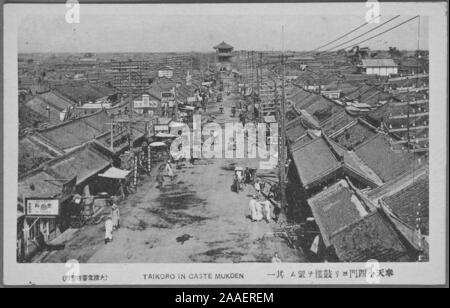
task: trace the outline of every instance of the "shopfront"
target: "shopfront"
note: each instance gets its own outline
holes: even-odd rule
[[[33,252],[45,248],[46,243],[56,238],[61,232],[59,227],[60,211],[60,201],[62,200],[51,198],[25,198],[25,215],[23,219],[23,243],[21,244],[24,250],[23,256],[29,256],[33,254]]]

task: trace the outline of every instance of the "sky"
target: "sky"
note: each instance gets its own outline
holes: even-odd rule
[[[284,49],[298,51],[311,50],[331,41],[366,22],[364,16],[348,15],[331,16],[327,15],[271,15],[267,14],[241,15],[195,15],[151,14],[132,15],[128,14],[80,14],[80,23],[76,24],[67,23],[63,14],[49,14],[31,15],[21,20],[18,31],[18,45],[20,53],[35,52],[186,52],[192,51],[201,52],[211,52],[214,45],[224,41],[234,46],[236,50],[260,50],[269,51],[282,49],[282,26],[284,30]],[[386,49],[390,46],[413,50],[417,48],[418,18],[362,45],[375,49]],[[428,17],[420,17],[420,49],[428,49]],[[348,44],[350,45],[378,33],[412,17],[410,14],[400,17],[372,32]],[[379,24],[369,24],[327,48],[350,39],[374,27]],[[381,23],[393,17],[393,15],[382,15]]]

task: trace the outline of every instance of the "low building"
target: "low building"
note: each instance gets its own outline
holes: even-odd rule
[[[308,200],[312,213],[320,231],[320,242],[316,251],[321,258],[333,262],[366,262],[370,260],[376,260],[380,262],[406,262],[415,260],[416,251],[408,245],[385,215],[366,199],[362,197],[348,181],[341,180]]]
[[[24,213],[22,229],[23,251],[21,255],[26,259],[30,257],[41,248],[42,241],[49,242],[70,226],[70,220],[73,213],[71,198],[75,192],[85,196],[104,191],[105,187],[100,185],[96,179],[97,175],[108,168],[112,163],[112,157],[101,146],[94,142],[90,142],[69,153],[61,155],[42,164],[37,168],[20,176],[18,182],[18,209]]]
[[[29,108],[39,114],[44,118],[46,118],[46,123],[56,124],[60,123],[68,119],[74,107],[74,103],[69,100],[62,97],[53,92],[47,92],[45,93],[37,94],[25,103],[25,106]]]
[[[167,65],[160,67],[158,70],[158,77],[161,78],[161,77],[172,78],[174,73],[174,68],[168,65]]]
[[[138,96],[134,98],[133,103],[134,111],[140,114],[159,115],[161,110],[161,98],[160,98],[155,94],[151,93],[148,91],[149,92],[145,92]]]
[[[391,59],[363,59],[361,64],[360,67],[365,74],[369,75],[388,76],[398,74],[398,65]]]

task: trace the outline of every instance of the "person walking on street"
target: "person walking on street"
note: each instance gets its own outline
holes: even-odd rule
[[[232,186],[233,186],[235,192],[238,193],[241,189],[240,183],[237,175],[235,173],[233,177],[233,182]]]
[[[162,189],[164,184],[164,176],[160,173],[162,172],[158,172],[157,177],[156,175],[156,180],[158,184],[157,187],[157,188]]]
[[[263,216],[267,223],[269,223],[271,219],[271,203],[268,199],[263,196],[262,199],[262,201],[260,202],[263,212]]]
[[[113,240],[112,231],[113,233],[113,222],[111,217],[108,217],[105,222],[105,244],[109,243],[110,242]]]
[[[165,168],[165,171],[167,175],[171,180],[172,182],[174,179],[174,174],[173,169],[171,165],[170,161],[168,161]]]
[[[258,216],[257,209],[258,203],[256,195],[253,195],[249,202],[250,217],[252,221],[253,222],[257,221]]]
[[[120,211],[118,205],[114,203],[112,206],[112,214],[113,230],[116,230],[120,228]]]

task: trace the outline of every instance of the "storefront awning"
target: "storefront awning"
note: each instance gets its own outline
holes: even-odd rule
[[[174,138],[178,137],[177,135],[166,133],[158,133],[154,136],[160,138]]]
[[[159,142],[158,141],[150,143],[150,147],[156,147],[167,146],[166,143],[162,142]]]
[[[116,179],[125,179],[131,171],[129,170],[123,170],[118,168],[112,167],[111,167],[104,173],[98,175],[101,177]]]

